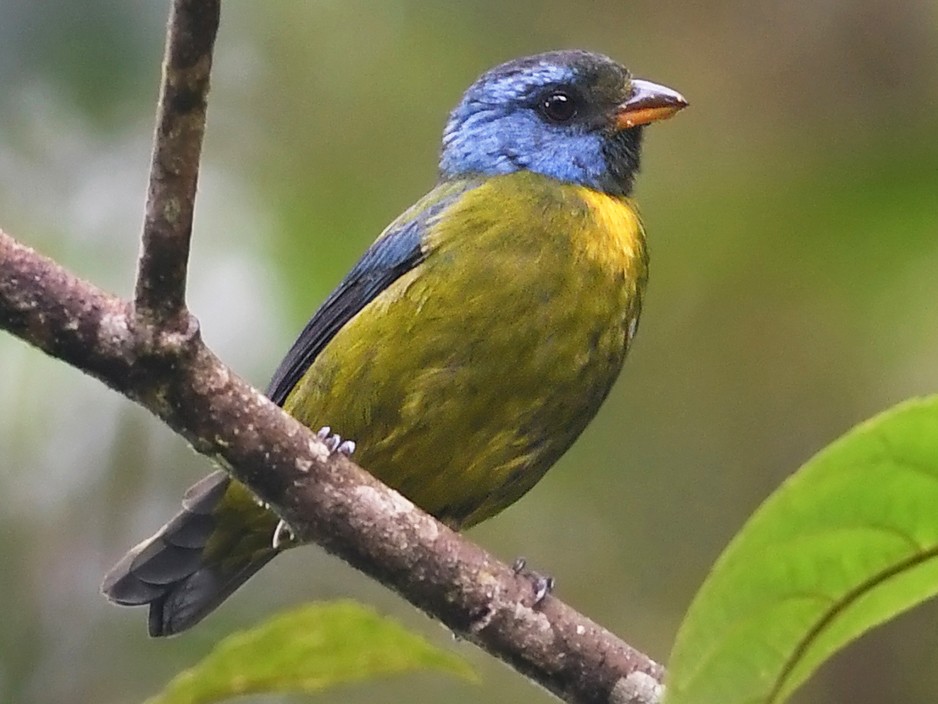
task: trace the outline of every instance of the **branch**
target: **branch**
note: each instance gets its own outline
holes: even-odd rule
[[[176,0],[170,24],[159,118],[136,293],[136,306],[103,292],[0,231],[0,327],[93,376],[150,410],[203,454],[218,462],[288,522],[300,540],[315,542],[392,589],[463,638],[473,642],[566,701],[653,704],[659,697],[663,668],[551,595],[537,605],[529,580],[434,519],[343,456],[331,455],[315,435],[221,363],[201,340],[197,321],[186,310],[184,299],[185,276],[212,45],[218,18],[218,2]]]
[[[165,322],[178,316],[184,317],[186,274],[198,172],[206,113],[206,103],[214,42],[219,22],[220,4],[217,0],[177,0],[173,5],[169,21],[151,164],[149,185],[135,295],[136,312],[145,320]]]
[[[315,542],[394,590],[465,639],[476,644],[569,702],[631,701],[612,697],[634,686],[636,671],[661,681],[663,668],[551,595],[535,608],[530,581],[442,524],[339,454],[331,456],[316,436],[228,369],[203,344],[193,317],[183,334],[135,336],[129,304],[83,281],[0,231],[0,327],[99,379],[155,413],[200,452],[220,463],[282,516],[303,540]]]

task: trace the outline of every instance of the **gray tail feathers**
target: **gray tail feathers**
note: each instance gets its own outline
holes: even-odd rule
[[[190,488],[183,499],[183,510],[152,537],[133,548],[105,577],[102,590],[109,600],[119,604],[132,606],[149,605],[149,634],[154,637],[172,635],[192,627],[218,606],[243,583],[278,553],[273,548],[263,549],[237,550],[240,535],[235,537],[224,554],[215,559],[204,553],[211,538],[218,544],[218,537],[215,532],[220,523],[229,523],[220,514],[226,508],[219,505],[232,483],[224,472],[216,471]],[[256,537],[245,525],[243,537],[247,543],[256,543]],[[227,537],[219,542],[229,544],[231,536]]]

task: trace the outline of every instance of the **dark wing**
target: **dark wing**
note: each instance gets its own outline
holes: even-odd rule
[[[311,318],[276,371],[267,389],[267,396],[279,405],[283,404],[293,388],[303,376],[316,357],[342,327],[397,279],[417,266],[424,259],[423,238],[430,220],[475,184],[469,182],[442,184],[394,222],[372,245]]]
[[[241,584],[279,552],[271,547],[271,536],[278,517],[259,508],[243,486],[233,483],[224,472],[217,471],[190,489],[183,501],[183,511],[149,540],[138,545],[109,572],[101,589],[114,602],[129,605],[150,604],[150,635],[157,636],[171,635],[191,627],[213,610]],[[474,184],[471,180],[441,184],[392,224],[370,248],[310,320],[274,376],[267,392],[271,399],[282,406],[289,393],[338,330],[403,274],[419,265],[425,255],[423,237],[443,210]]]

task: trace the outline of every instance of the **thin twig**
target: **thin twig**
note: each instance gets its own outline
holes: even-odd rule
[[[141,250],[136,283],[135,304],[137,315],[149,322],[160,321],[164,327],[184,314],[186,275],[198,173],[205,121],[213,47],[219,22],[220,0],[176,0],[173,4],[168,26],[163,68],[163,79],[158,108]]]

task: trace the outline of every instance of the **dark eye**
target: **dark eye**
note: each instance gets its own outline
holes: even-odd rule
[[[551,121],[558,123],[564,123],[569,121],[577,114],[577,108],[576,103],[572,96],[565,92],[561,91],[555,91],[546,96],[541,102],[539,106],[540,112]]]

